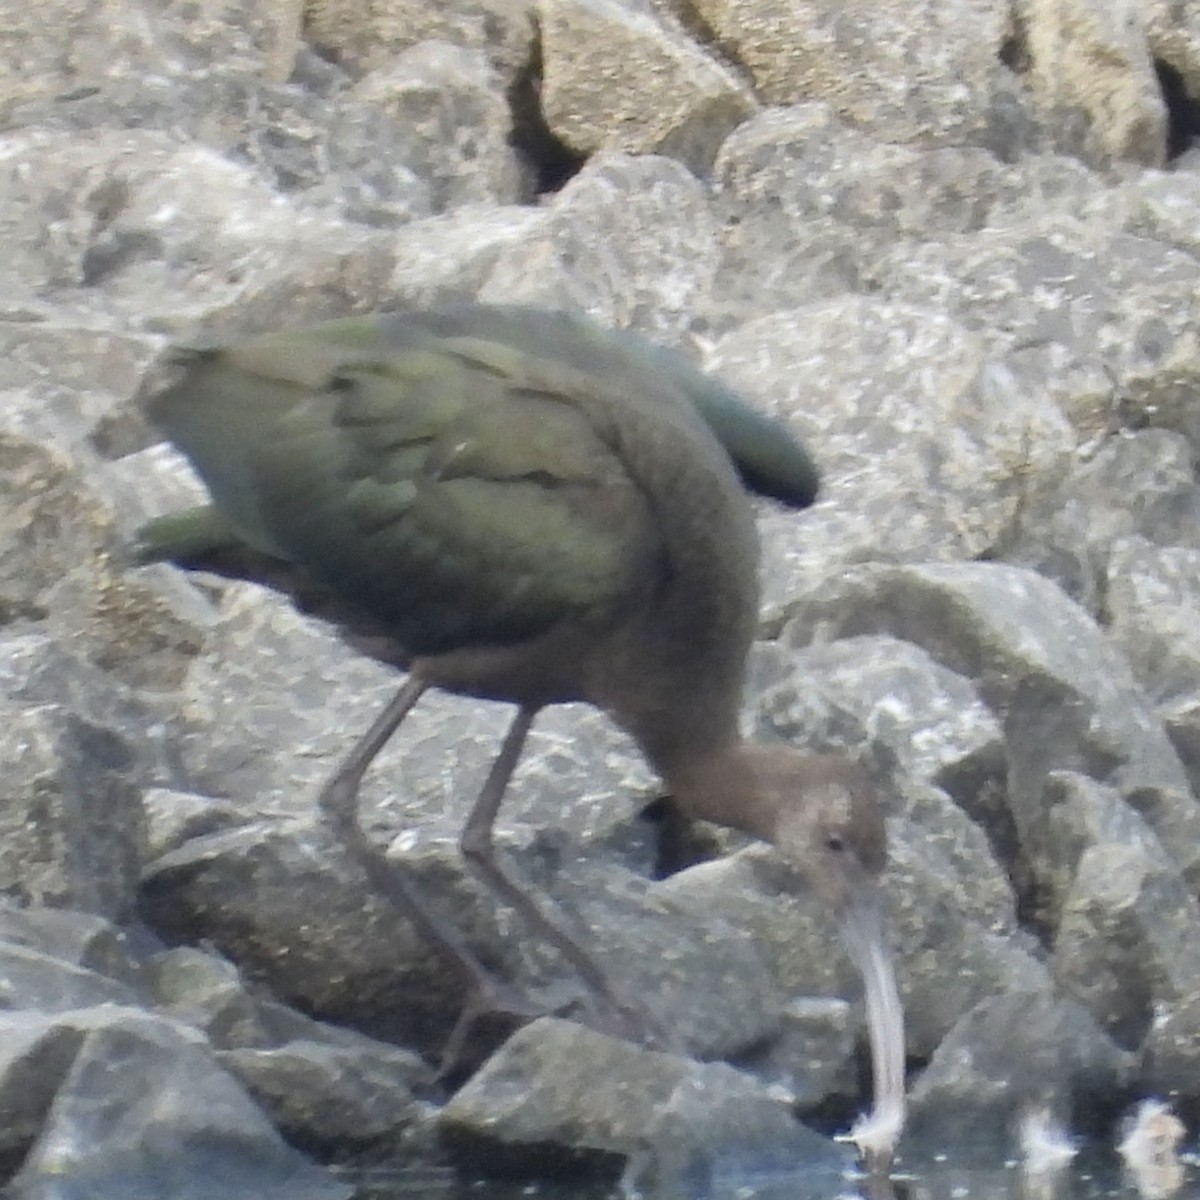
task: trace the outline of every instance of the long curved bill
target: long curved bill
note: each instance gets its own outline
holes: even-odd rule
[[[858,1119],[845,1140],[855,1143],[870,1174],[887,1174],[905,1119],[905,1047],[904,1016],[887,941],[883,909],[877,890],[873,886],[850,899],[841,919],[841,932],[848,954],[862,975],[872,1063],[874,1099],[872,1111]]]

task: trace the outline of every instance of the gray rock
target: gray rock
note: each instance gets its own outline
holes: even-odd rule
[[[754,931],[727,919],[719,892],[713,892],[709,909],[677,902],[678,894],[665,884],[650,884],[640,875],[593,863],[585,869],[570,863],[561,872],[553,858],[549,863],[553,873],[540,877],[530,868],[532,855],[521,858],[522,875],[539,893],[548,894],[567,913],[574,928],[586,930],[588,942],[611,968],[615,984],[640,1002],[677,1045],[699,1059],[731,1058],[772,1038],[778,1030],[784,1001],[769,948],[759,943]]]
[[[786,655],[777,646],[760,646],[759,653],[775,650],[774,674],[758,707],[759,732],[775,734],[789,740],[819,742],[824,734],[832,742],[839,716],[845,728],[855,722],[865,738],[887,748],[907,777],[948,790],[959,805],[970,813],[974,797],[983,790],[1003,786],[1005,749],[1002,726],[968,679],[944,667],[914,643],[886,636],[862,636],[817,643]],[[821,706],[831,715],[809,722],[803,720],[803,705]]]
[[[363,1039],[361,1046],[339,1046],[297,1039],[275,1048],[248,1048],[219,1051],[217,1060],[237,1078],[291,1144],[303,1146],[336,1162],[412,1168],[420,1159],[436,1158],[428,1107],[414,1096],[416,1088],[430,1089],[432,1071],[417,1058],[397,1049]]]
[[[0,574],[0,613],[6,626],[22,620],[47,620],[51,591],[73,572],[104,572],[103,556],[114,548],[113,518],[88,485],[77,463],[62,452],[12,434],[0,433]]]
[[[435,1094],[433,1070],[412,1053],[371,1039],[348,1028],[322,1023],[247,987],[236,967],[226,959],[187,946],[156,954],[147,965],[146,980],[158,1012],[202,1032],[216,1052],[217,1061],[235,1076],[290,1142],[338,1163],[411,1168],[417,1160],[439,1160],[432,1138],[429,1097]]]
[[[210,797],[155,787],[142,792],[147,824],[146,857],[153,860],[181,847],[190,840],[245,825],[253,820],[254,814],[241,811],[234,803]]]
[[[703,185],[677,163],[667,158],[606,153],[596,155],[549,204],[545,219],[530,228],[530,237],[502,247],[477,298],[496,303],[520,303],[585,310],[602,321],[636,330],[668,343],[674,342],[690,323],[692,309],[705,299],[717,266],[717,229]]]
[[[136,391],[155,348],[154,340],[58,319],[49,311],[25,314],[25,319],[10,310],[0,329],[0,427],[22,441],[41,443],[25,451],[30,462],[47,461],[47,473],[66,470],[92,458],[92,451],[125,453],[132,448],[114,425],[123,400]],[[45,455],[46,445],[65,453],[65,460]]]
[[[768,109],[737,127],[722,145],[713,170],[717,211],[723,222],[723,258],[710,318],[720,331],[758,315],[875,287],[880,264],[899,244],[905,246],[1028,220],[1032,209],[1071,213],[1094,194],[1100,180],[1076,160],[1044,154],[1008,163],[975,146],[924,147],[878,140],[838,117],[832,103],[811,102]]]
[[[912,1089],[912,1119],[904,1139],[903,1156],[910,1166],[930,1164],[952,1147],[955,1162],[977,1168],[1012,1162],[1015,1128],[1021,1117],[1038,1108],[1051,1112],[1068,1129],[1078,1104],[1092,1105],[1096,1096],[1116,1096],[1128,1085],[1134,1063],[1133,1056],[1118,1049],[1083,1008],[1063,1001],[1047,990],[1007,993],[982,999],[964,1014],[943,1041]]]
[[[891,800],[887,899],[918,1084],[912,1146],[1014,1155],[1009,1121],[1021,1103],[1101,1119],[1126,1091],[1174,1090],[1184,1111],[1196,1111],[1200,743],[1194,580],[1200,550],[1197,151],[1187,149],[1189,96],[1200,94],[1200,20],[1192,6],[1063,0],[947,5],[805,0],[297,0],[267,6],[218,0],[49,0],[36,11],[0,6],[0,448],[0,713],[7,770],[0,875],[0,955],[6,978],[0,1164],[11,1168],[39,1137],[94,1137],[54,1108],[88,1039],[144,1009],[137,1053],[204,1080],[221,1054],[293,1139],[340,1162],[430,1162],[434,1105],[410,1051],[438,1052],[464,1001],[455,980],[369,888],[313,816],[317,789],[400,681],[264,593],[128,560],[138,524],[203,495],[178,456],[156,449],[135,398],[164,344],[389,306],[473,299],[570,305],[692,353],[804,436],[825,474],[822,504],[798,514],[762,505],[764,632],[780,640],[755,655],[746,728],[805,746],[847,749],[878,774]],[[661,854],[651,824],[631,819],[657,786],[631,745],[598,714],[568,707],[543,714],[497,824],[500,850],[529,889],[592,940],[637,1005],[660,1011],[691,1053],[736,1057],[743,1074],[691,1065],[551,1023],[494,1060],[488,1112],[503,1107],[501,1081],[537,1078],[538,1143],[472,1132],[456,1144],[487,1163],[598,1162],[660,1196],[817,1195],[840,1189],[841,1160],[792,1124],[787,1103],[828,1116],[859,1109],[857,983],[830,921],[761,848],[651,882]],[[503,707],[430,696],[376,766],[362,795],[367,833],[419,879],[492,970],[552,1009],[602,1023],[559,958],[469,879],[453,842],[509,719]],[[197,1164],[190,1111],[166,1088],[160,1132],[173,1171]],[[57,1188],[51,1150],[38,1150],[29,1195]],[[639,1139],[614,1136],[604,1114],[637,1119]],[[402,1040],[392,1049],[310,1012]],[[276,1159],[262,1195],[289,1176],[290,1159]]]
[[[807,0],[800,4],[779,0],[697,0],[694,16],[711,37],[751,72],[757,92],[767,103],[788,104],[805,99],[829,100],[844,116],[882,142],[918,142],[926,144],[982,144],[1002,156],[1013,153],[1026,139],[1020,135],[1022,123],[1014,87],[999,59],[1008,24],[1003,9],[982,0],[957,6],[951,15],[936,3],[908,4]],[[670,7],[686,14],[688,8],[677,0],[670,0]]]
[[[173,938],[206,939],[279,994],[323,1016],[352,1023],[378,1036],[406,1040],[434,1054],[457,1020],[464,1002],[459,979],[438,968],[402,918],[356,879],[324,830],[295,822],[260,825],[195,840],[151,865],[144,888],[143,910],[156,927]],[[600,959],[613,962],[614,983],[696,1053],[721,1057],[748,1048],[773,1033],[782,1001],[753,943],[709,914],[691,914],[664,900],[643,879],[612,865],[559,869],[560,852],[543,843],[517,854],[518,878],[559,905],[566,925],[585,927]],[[439,897],[475,951],[498,972],[554,1007],[578,992],[577,982],[544,946],[522,947],[528,933],[511,915],[496,912],[495,900],[471,884],[460,856],[452,847],[408,847],[392,859],[430,894]]]
[[[802,745],[844,750],[874,766],[888,780],[884,791],[892,800],[893,875],[889,889],[903,910],[911,904],[914,918],[926,904],[935,907],[949,900],[964,928],[966,945],[978,927],[1009,935],[1018,928],[1017,900],[1009,873],[1020,842],[1007,799],[1008,750],[999,722],[969,680],[944,668],[914,644],[893,638],[864,636],[819,643],[788,655],[775,646],[773,680],[757,705],[757,735]],[[947,1015],[935,996],[922,1009]]]
[[[448,110],[462,93],[462,78],[437,76],[426,84],[426,104],[420,105],[413,67],[401,74],[410,90],[386,87],[387,72],[361,95],[344,80],[320,93],[272,83],[224,69],[177,77],[108,80],[71,98],[16,111],[13,124],[38,126],[77,134],[110,132],[114,129],[170,128],[175,137],[229,157],[280,192],[372,227],[390,227],[427,214],[433,209],[435,184],[429,144],[444,132],[424,109]],[[482,134],[481,113],[457,104],[457,115],[467,123],[460,135],[463,141]],[[501,181],[492,178],[479,184],[491,197],[490,184]]]
[[[659,21],[654,13],[616,0],[538,0],[537,11],[543,71],[541,101],[549,129],[574,151],[587,156],[601,150],[640,154],[660,154],[676,158],[695,170],[709,167],[725,134],[756,109],[755,101],[737,76],[680,31]]]
[[[441,1135],[482,1168],[545,1172],[569,1164],[599,1175],[611,1174],[633,1158],[633,1179],[655,1179],[658,1186],[679,1187],[679,1176],[720,1174],[725,1151],[736,1159],[730,1173],[748,1168],[747,1157],[778,1165],[781,1157],[819,1159],[827,1171],[845,1164],[845,1155],[795,1123],[786,1104],[723,1063],[701,1064],[668,1055],[644,1051],[565,1022],[541,1019],[519,1032],[447,1104],[440,1117]],[[598,1080],[614,1077],[624,1080],[619,1090],[596,1086]],[[748,1132],[758,1129],[758,1146],[748,1145]]]
[[[82,1035],[74,1048],[68,1035],[48,1033],[29,1047],[47,1065],[61,1066],[69,1047],[76,1051],[57,1089],[42,1130],[9,1189],[10,1195],[26,1200],[149,1192],[181,1199],[211,1197],[215,1190],[228,1197],[348,1198],[352,1191],[286,1145],[235,1081],[211,1060],[199,1039],[172,1023],[128,1009],[92,1009],[61,1020]]]
[[[469,301],[482,290],[505,253],[518,253],[535,240],[549,218],[546,210],[524,206],[465,205],[449,213],[412,222],[397,232],[393,243],[396,265],[388,290],[400,307],[417,307]]]
[[[1197,640],[1196,614],[1200,605],[1200,546],[1195,545],[1197,522],[1184,520],[1178,507],[1172,506],[1179,515],[1180,534],[1173,536],[1170,521],[1171,509],[1155,522],[1147,512],[1144,526],[1175,544],[1163,544],[1141,536],[1122,537],[1111,543],[1104,596],[1110,636],[1125,654],[1136,677],[1155,702],[1166,731],[1187,772],[1193,794],[1200,795],[1200,696],[1197,686],[1200,644]],[[1200,506],[1200,489],[1185,483],[1182,497],[1184,512]]]
[[[434,212],[474,202],[503,203],[520,199],[531,191],[511,141],[512,113],[496,86],[483,53],[436,41],[426,41],[406,50],[388,65],[372,71],[356,83],[349,95],[366,109],[387,113],[404,139],[396,158],[427,184]],[[381,147],[375,153],[385,157]]]
[[[1045,115],[1048,127],[1055,130],[1057,143],[1096,161],[1131,160],[1150,166],[1160,165],[1166,157],[1167,111],[1148,45],[1145,9],[1126,0],[1102,4],[1091,0],[1033,0],[1022,7],[1023,48],[1030,65],[1025,77],[1035,102]]]
[[[982,554],[1001,536],[1019,502],[1025,470],[1061,474],[1070,456],[1071,430],[1059,412],[1023,390],[1012,374],[990,359],[980,339],[941,312],[855,296],[753,320],[718,341],[708,365],[725,380],[782,417],[813,447],[825,470],[825,503],[804,514],[771,513],[763,523],[769,564],[765,589],[767,605],[777,605],[838,563],[878,559],[893,561],[950,560]]]
[[[1200,549],[1200,492],[1192,468],[1193,451],[1183,435],[1156,428],[1105,436],[1091,454],[1073,466],[1061,479],[1032,481],[1017,518],[997,551],[997,557],[1035,570],[1057,582],[1062,589],[1100,621],[1109,622],[1110,559],[1117,543],[1129,538],[1147,540],[1155,546]],[[1139,681],[1153,692],[1156,686],[1151,672],[1139,671]],[[1110,415],[1114,428],[1119,418],[1115,411]]]
[[[12,300],[56,293],[66,309],[95,308],[97,294],[104,296],[103,308],[114,314],[152,314],[160,327],[195,328],[199,321],[216,321],[244,303],[253,303],[265,324],[306,311],[313,317],[376,299],[392,268],[385,241],[321,213],[296,207],[255,172],[203,147],[151,129],[81,134],[35,131],[8,134],[0,144],[7,165],[0,172],[0,192],[10,219],[2,233],[4,286]],[[164,242],[163,215],[170,215],[170,232]],[[47,221],[46,212],[63,211],[61,219]],[[318,287],[324,298],[314,302],[313,289]]]
[[[1051,977],[1032,938],[1007,931],[1003,923],[980,920],[974,911],[974,894],[970,878],[956,877],[940,854],[912,835],[894,841],[885,883],[889,900],[893,947],[898,960],[897,972],[906,1012],[906,1035],[910,1054],[921,1059],[932,1053],[962,1014],[987,997],[1006,992],[1026,994],[1050,987]]]
[[[0,944],[0,1008],[51,1013],[100,1004],[135,1004],[138,997],[134,990],[126,984],[31,947],[4,942]]]
[[[1150,818],[1142,819],[1109,790],[1083,779],[1051,775],[1042,803],[1043,823],[1036,845],[1043,858],[1042,881],[1053,948],[1051,968],[1063,989],[1075,996],[1110,1034],[1126,1047],[1136,1048],[1149,1031],[1158,1014],[1195,993],[1200,982],[1200,906],[1169,854],[1148,827]]]
[[[129,936],[124,930],[98,915],[64,908],[18,907],[0,904],[0,942],[10,948],[25,948],[48,956],[64,967],[74,967],[101,975],[113,984],[139,990],[143,984],[141,939]],[[28,959],[29,965],[33,967],[35,960]]]
[[[68,99],[74,91],[84,91],[114,77],[179,77],[218,61],[226,71],[281,80],[288,76],[297,51],[301,4],[290,2],[275,4],[264,10],[254,5],[231,5],[204,0],[199,6],[169,1],[149,11],[139,0],[118,0],[100,9],[82,0],[56,0],[52,7],[35,12],[15,3],[4,3],[1,21],[8,34],[2,51],[4,84],[0,94],[0,117],[12,120],[12,111],[34,99]],[[62,30],[71,29],[70,48],[64,54]]]
[[[1047,985],[1048,974],[1031,952],[1004,934],[1004,920],[991,920],[991,905],[977,898],[970,875],[957,876],[941,855],[910,835],[894,840],[886,883],[900,988],[908,1013],[906,1032],[911,1054],[929,1054],[967,1006],[996,991]],[[752,937],[763,953],[783,995],[791,997],[856,997],[859,983],[837,935],[836,924],[808,898],[786,887],[775,854],[754,846],[734,856],[684,870],[657,886],[674,905],[717,918]],[[796,1077],[789,1085],[800,1094],[813,1086],[811,1079]],[[1010,915],[1013,902],[1009,894],[1001,899]],[[987,868],[996,875],[994,860],[986,859]]]
[[[1187,791],[1181,765],[1129,669],[1084,612],[1051,583],[1032,572],[995,563],[914,566],[865,566],[851,569],[796,603],[787,635],[795,642],[866,633],[886,633],[917,643],[944,666],[975,680],[982,698],[1004,723],[1011,747],[1016,741],[1013,730],[1039,728],[1039,749],[1024,741],[1013,747],[1026,757],[1018,766],[1031,778],[1040,770],[1082,764],[1086,773],[1129,787],[1161,785]],[[1184,804],[1172,816],[1157,814],[1156,821],[1178,820],[1173,837],[1163,840],[1190,860],[1175,840],[1194,818]]]
[[[304,5],[305,35],[315,46],[357,74],[385,65],[403,50],[432,38],[485,53],[498,70],[500,87],[507,89],[528,65],[534,38],[534,0],[450,0],[432,5],[424,0],[385,0],[364,7],[355,0],[311,0]]]
[[[157,1012],[199,1030],[216,1049],[274,1049],[296,1040],[318,1040],[324,1033],[332,1045],[355,1040],[362,1035],[318,1022],[247,987],[235,965],[218,955],[191,947],[179,947],[154,954],[145,965],[145,981]]]
[[[1200,994],[1194,993],[1180,998],[1167,1009],[1158,1014],[1141,1046],[1142,1059],[1139,1077],[1147,1094],[1169,1095],[1192,1098],[1195,1074],[1200,1062]]]
[[[5,1162],[18,1163],[26,1156],[42,1128],[57,1091],[68,1072],[86,1036],[86,1030],[71,1022],[40,1012],[6,1012],[0,1013],[0,1154]]]
[[[1110,637],[1125,655],[1137,679],[1156,702],[1166,719],[1175,706],[1189,707],[1195,702],[1200,663],[1200,632],[1194,619],[1200,608],[1200,547],[1156,544],[1141,536],[1119,539],[1112,546],[1108,563],[1105,602]]]
[[[31,707],[0,699],[0,754],[8,766],[0,792],[3,835],[0,856],[0,891],[23,902],[74,907],[120,919],[131,913],[145,839],[135,757],[121,731],[90,721],[71,709],[44,704]]]
[[[786,1004],[781,1015],[781,1031],[761,1054],[742,1056],[740,1064],[768,1084],[785,1087],[800,1113],[816,1108],[831,1097],[855,1096],[857,1089],[856,1041],[851,1006],[847,1001],[829,997],[797,997]]]
[[[715,919],[759,945],[781,992],[786,997],[841,996],[855,985],[854,971],[838,941],[831,919],[811,898],[785,886],[788,876],[776,854],[751,846],[742,852],[683,870],[656,885],[656,892],[678,910]]]
[[[450,981],[431,963],[400,916],[368,892],[324,829],[296,822],[253,825],[196,839],[149,865],[143,888],[142,911],[152,925],[173,940],[205,940],[236,962],[250,979],[269,979],[275,995],[331,1018],[353,1023],[373,1034],[421,1043],[429,1038],[428,1025],[444,1030],[457,1014],[445,1011]]]
[[[845,1146],[840,1146],[798,1123],[776,1095],[748,1093],[743,1079],[731,1071],[708,1070],[685,1076],[652,1115],[651,1122],[622,1172],[621,1189],[627,1195],[650,1195],[675,1200],[702,1195],[713,1200],[731,1200],[750,1194],[763,1200],[781,1200],[788,1196],[832,1197],[844,1195],[853,1157]]]
[[[1112,196],[1113,210],[1080,215],[1090,201],[1081,191],[1075,213],[1045,215],[963,236],[900,245],[877,261],[870,283],[893,301],[924,306],[979,333],[990,345],[1007,351],[1021,347],[1039,379],[1052,374],[1060,410],[1086,440],[1111,430],[1114,392],[1120,396],[1123,423],[1169,425],[1169,415],[1188,410],[1178,383],[1179,373],[1194,374],[1197,350],[1191,312],[1195,257],[1128,227],[1137,224],[1122,208],[1125,194],[1119,191],[1090,199],[1094,207]],[[1108,374],[1108,387],[1098,387],[1093,373],[1076,371],[1062,379],[1064,360],[1086,347],[1085,359]],[[1186,203],[1195,188],[1178,184],[1176,203]],[[1030,425],[1026,439],[1035,451],[1042,432]]]

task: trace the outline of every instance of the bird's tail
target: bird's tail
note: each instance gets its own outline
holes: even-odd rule
[[[213,554],[240,544],[240,540],[228,522],[214,505],[203,505],[156,518],[146,523],[137,531],[131,553],[132,561],[138,565],[170,561],[181,565],[201,561]]]

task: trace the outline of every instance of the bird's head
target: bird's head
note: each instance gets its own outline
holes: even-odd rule
[[[846,951],[862,975],[874,1081],[874,1108],[849,1134],[871,1167],[886,1166],[902,1128],[905,1108],[905,1047],[903,1014],[889,948],[880,879],[887,861],[885,806],[879,786],[862,766],[843,756],[806,754],[785,746],[742,745],[720,763],[710,759],[710,770],[693,794],[692,814],[742,829],[773,843],[807,892],[818,898],[839,927]]]
[[[761,831],[833,916],[840,920],[867,897],[878,908],[878,882],[886,865],[887,849],[884,804],[878,786],[863,767],[842,755],[803,754],[787,746],[746,747]]]

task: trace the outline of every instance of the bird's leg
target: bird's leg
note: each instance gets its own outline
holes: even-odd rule
[[[358,823],[357,800],[362,778],[372,762],[423,694],[427,685],[417,675],[411,675],[365,733],[338,765],[334,773],[323,787],[318,799],[320,809],[339,837],[356,851],[370,847]]]
[[[571,933],[546,915],[532,898],[501,867],[496,856],[492,830],[505,790],[516,765],[536,712],[534,708],[521,707],[514,719],[469,816],[460,839],[460,848],[466,862],[485,885],[516,909],[542,938],[558,950],[573,967],[591,992],[617,1017],[620,1028],[611,1032],[655,1043],[669,1042],[648,1012],[632,1003],[614,988],[602,966]]]
[[[408,679],[358,743],[352,749],[322,789],[318,801],[320,809],[344,846],[363,870],[370,884],[406,917],[459,980],[469,1000],[443,1056],[443,1064],[453,1065],[469,1028],[484,1015],[494,1015],[518,1025],[545,1014],[546,1010],[496,980],[477,959],[455,928],[436,915],[402,867],[392,862],[366,838],[358,819],[357,798],[364,773],[426,689],[426,684],[415,674]]]

